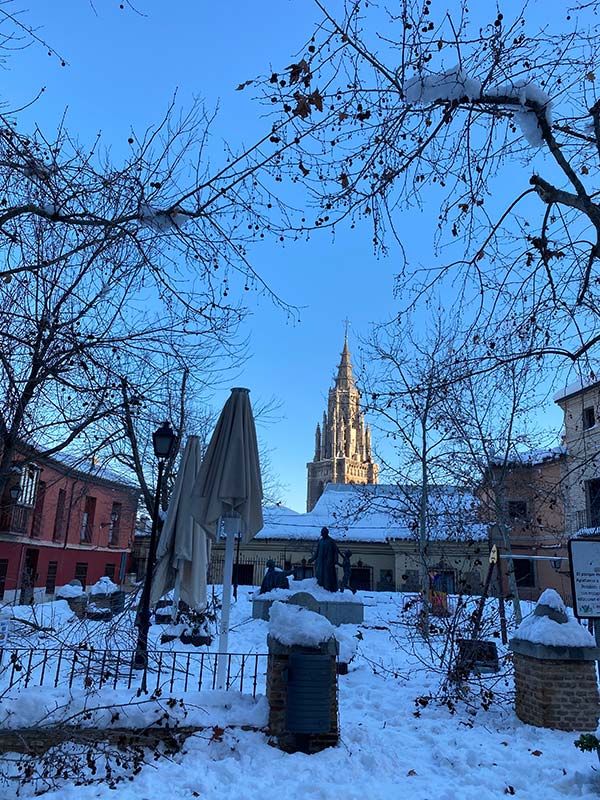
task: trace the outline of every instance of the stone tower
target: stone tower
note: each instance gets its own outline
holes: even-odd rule
[[[307,511],[311,511],[322,493],[326,483],[357,484],[377,484],[378,465],[373,462],[371,452],[371,438],[369,426],[365,427],[364,416],[360,411],[360,393],[355,384],[348,346],[348,332],[346,328],[344,346],[333,387],[329,390],[327,411],[323,415],[322,424],[317,424],[315,435],[315,452],[313,461],[307,464]]]

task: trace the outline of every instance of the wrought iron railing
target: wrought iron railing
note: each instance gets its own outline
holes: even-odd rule
[[[134,664],[135,650],[59,649],[42,649],[8,648],[0,651],[0,696],[8,690],[32,687],[62,688],[90,690],[105,688],[138,688],[144,684],[150,694],[154,693],[223,690],[239,691],[254,696],[265,692],[267,654],[250,654],[202,652],[149,651],[146,668],[136,669]],[[222,659],[226,664],[224,684],[219,688],[217,680],[217,668]]]

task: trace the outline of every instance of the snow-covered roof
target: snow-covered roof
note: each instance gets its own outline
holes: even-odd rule
[[[335,541],[385,542],[390,539],[411,539],[415,537],[420,487],[402,487],[391,485],[369,485],[337,484],[329,483],[311,513],[298,514],[287,509],[268,508],[263,512],[264,526],[255,539],[278,539],[317,540],[322,527],[327,527]],[[487,535],[487,527],[477,520],[478,501],[472,494],[453,487],[430,487],[428,509],[429,539],[484,539]]]
[[[553,396],[554,402],[559,403],[568,397],[583,391],[600,383],[594,378],[585,378],[581,377],[576,380],[566,385]]]
[[[514,465],[532,466],[557,460],[566,455],[568,451],[566,446],[561,445],[553,448],[540,448],[523,452],[514,452],[505,462],[504,459],[498,459],[496,464],[501,465],[505,464]]]
[[[132,489],[140,489],[135,483],[118,472],[90,458],[85,458],[64,452],[60,452],[52,455],[49,460],[54,461],[82,474],[89,475],[99,479],[108,481],[122,485]]]

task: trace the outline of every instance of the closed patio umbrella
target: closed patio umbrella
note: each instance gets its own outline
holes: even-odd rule
[[[233,388],[220,416],[199,470],[192,495],[192,512],[197,523],[216,541],[222,519],[226,533],[226,549],[223,579],[223,600],[220,629],[219,652],[227,653],[234,543],[236,531],[246,543],[262,528],[262,486],[255,426],[249,396],[249,390],[244,388]],[[220,687],[223,682],[222,666],[225,659],[220,659],[218,680]]]
[[[150,601],[153,606],[169,591],[175,587],[174,609],[179,599],[194,609],[203,609],[206,605],[207,544],[206,533],[194,517],[192,505],[192,493],[200,467],[200,444],[198,436],[190,436],[187,441],[175,482],[157,548],[157,562],[153,577]]]

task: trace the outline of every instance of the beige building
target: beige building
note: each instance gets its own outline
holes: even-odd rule
[[[514,459],[491,468],[487,484],[481,494],[482,517],[490,521],[492,540],[503,554],[503,542],[497,529],[501,521],[508,528],[514,563],[514,571],[520,599],[536,601],[546,588],[556,589],[565,601],[572,606],[566,542],[564,534],[564,516],[565,508],[564,477],[568,472],[568,459],[565,446],[554,448],[515,454]],[[501,559],[503,574],[504,592],[508,589],[507,561]]]
[[[333,387],[329,390],[327,410],[323,414],[322,424],[317,423],[315,435],[315,449],[313,461],[307,463],[307,511],[311,512],[323,492],[326,484],[377,484],[378,465],[372,460],[370,428],[365,426],[364,417],[360,410],[360,393],[355,384],[348,346],[348,336],[346,331],[345,341]]]
[[[565,509],[565,533],[571,535],[582,529],[600,528],[600,381],[585,385],[579,380],[555,396],[555,401],[564,412],[564,441],[568,454],[567,465],[563,477],[563,486]]]
[[[313,577],[313,566],[309,561],[316,547],[322,526],[328,528],[342,555],[346,549],[351,552],[351,584],[354,588],[369,591],[419,591],[419,561],[416,535],[414,493],[418,493],[418,487],[335,484],[329,483],[311,512],[300,514],[284,507],[264,508],[264,527],[252,541],[241,546],[234,573],[241,585],[260,585],[268,559],[273,559],[278,567],[293,572],[296,579]],[[451,593],[480,593],[488,564],[489,547],[487,526],[480,522],[474,498],[451,487],[437,487],[430,492],[429,526],[430,538],[427,554],[427,563],[431,578],[441,590]],[[219,583],[222,579],[223,543],[213,546],[209,581]],[[338,579],[342,578],[342,570],[338,566]]]

